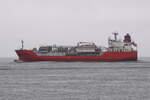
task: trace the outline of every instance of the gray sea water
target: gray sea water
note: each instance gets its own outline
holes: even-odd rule
[[[5,58],[0,58],[0,100],[150,100],[150,58],[142,58],[138,61],[126,62],[37,62],[19,63],[13,62],[13,59]]]

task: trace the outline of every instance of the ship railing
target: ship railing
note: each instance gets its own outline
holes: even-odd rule
[[[111,52],[136,52],[138,50],[132,49],[131,50],[125,49],[121,49],[113,48],[109,48],[108,51]]]

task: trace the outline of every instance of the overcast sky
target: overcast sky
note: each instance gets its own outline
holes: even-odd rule
[[[142,56],[150,56],[150,23],[150,0],[0,0],[0,57],[16,57],[14,50],[21,47],[20,40],[24,40],[25,44],[25,48],[29,49],[36,46],[43,45],[55,44],[64,45],[64,44],[69,45],[74,45],[80,41],[85,41],[94,42],[98,45],[107,46],[107,40],[110,35],[111,37],[111,32],[118,32],[120,33],[119,37],[123,39],[123,35],[127,32],[131,33],[132,38],[138,43],[139,55]]]

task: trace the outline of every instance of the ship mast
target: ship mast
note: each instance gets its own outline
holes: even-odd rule
[[[24,42],[25,41],[21,40],[21,45],[22,45],[21,49],[23,50],[24,46]]]
[[[117,41],[117,37],[118,33],[116,32],[114,33],[113,33],[115,40],[116,41]]]

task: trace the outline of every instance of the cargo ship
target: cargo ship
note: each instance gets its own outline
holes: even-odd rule
[[[113,33],[114,37],[112,40],[112,38],[108,38],[108,46],[106,47],[98,46],[94,43],[88,42],[78,42],[76,46],[59,46],[55,45],[41,46],[38,48],[34,48],[30,50],[24,49],[24,43],[22,40],[22,45],[21,49],[15,51],[18,56],[19,59],[17,60],[22,61],[28,62],[35,61],[72,61],[95,61],[99,62],[106,61],[136,61],[138,58],[137,45],[131,38],[130,34],[128,33],[126,33],[123,40],[118,39],[117,37],[118,33]]]

